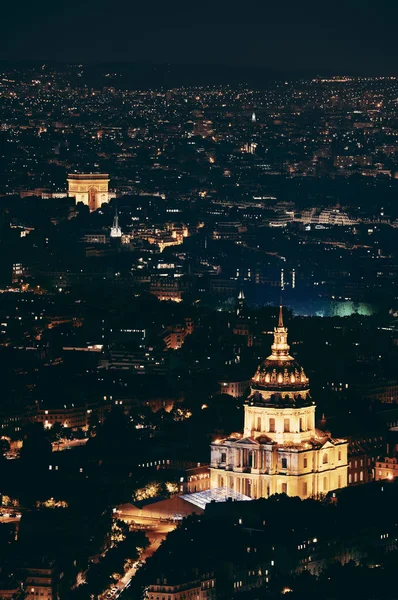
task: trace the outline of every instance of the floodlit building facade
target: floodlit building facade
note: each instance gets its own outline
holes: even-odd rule
[[[386,479],[391,480],[398,477],[398,458],[395,456],[387,456],[379,459],[376,463],[376,472],[375,477],[376,481]]]
[[[284,493],[302,498],[315,497],[333,490],[347,486],[348,461],[347,456],[348,442],[344,439],[334,439],[330,435],[315,428],[315,404],[310,395],[309,380],[303,369],[289,353],[290,348],[287,342],[288,331],[283,322],[281,306],[278,325],[274,330],[274,342],[271,347],[272,353],[258,368],[250,383],[250,394],[244,405],[244,434],[233,434],[230,438],[214,441],[211,446],[211,488],[227,488],[252,498],[268,497],[276,493]]]
[[[216,598],[216,581],[213,574],[207,574],[201,578],[192,581],[181,583],[173,583],[173,573],[171,583],[167,577],[160,578],[155,585],[149,585],[146,597],[150,600],[211,600]]]
[[[69,174],[67,179],[68,185],[68,197],[75,197],[76,203],[81,202],[89,207],[90,211],[98,210],[103,203],[108,203],[109,199],[109,193],[108,188],[110,179],[108,174]]]

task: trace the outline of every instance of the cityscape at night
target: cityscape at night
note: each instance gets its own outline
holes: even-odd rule
[[[398,92],[397,49],[390,44],[396,9],[383,18],[347,3],[344,17],[287,0],[285,8],[259,6],[242,18],[234,1],[225,15],[220,6],[167,6],[155,0],[152,6],[106,6],[104,2],[55,6],[45,0],[7,7],[0,50],[0,474],[0,600],[283,600],[395,599],[398,548]]]

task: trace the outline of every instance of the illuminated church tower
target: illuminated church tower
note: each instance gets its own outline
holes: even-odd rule
[[[110,235],[111,238],[121,238],[122,236],[122,232],[119,224],[117,208],[116,208],[112,226],[111,228]]]
[[[245,296],[243,290],[241,289],[238,296],[237,306],[236,310],[237,316],[241,315],[244,309],[245,303]]]
[[[253,498],[268,497],[276,492],[304,498],[324,494],[347,485],[347,441],[343,439],[333,439],[327,434],[315,428],[315,404],[310,395],[309,380],[303,369],[289,353],[290,348],[287,342],[288,331],[283,322],[282,307],[280,307],[279,321],[274,330],[274,341],[271,347],[271,355],[260,364],[250,384],[250,394],[244,405],[244,434],[234,434],[229,438],[213,442],[211,446],[211,488],[224,487]]]

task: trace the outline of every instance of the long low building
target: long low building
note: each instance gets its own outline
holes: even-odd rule
[[[168,499],[152,499],[148,501],[135,503],[129,503],[121,505],[117,508],[115,514],[122,519],[131,520],[151,519],[162,520],[181,520],[186,517],[193,514],[202,514],[209,503],[214,502],[239,501],[249,501],[252,499],[226,487],[221,488],[204,490],[190,494],[179,495],[175,495]]]

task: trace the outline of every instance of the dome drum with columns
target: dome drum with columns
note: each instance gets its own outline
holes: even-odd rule
[[[309,381],[303,369],[289,353],[290,349],[287,340],[288,331],[283,322],[282,307],[280,307],[279,321],[274,330],[274,342],[271,347],[271,353],[258,368],[250,383],[251,392],[244,405],[244,434],[233,434],[228,439],[215,441],[211,447],[211,487],[226,487],[254,498],[267,497],[275,493],[285,493],[302,497],[316,496],[347,485],[347,441],[335,438],[315,428],[315,404],[310,395]]]

